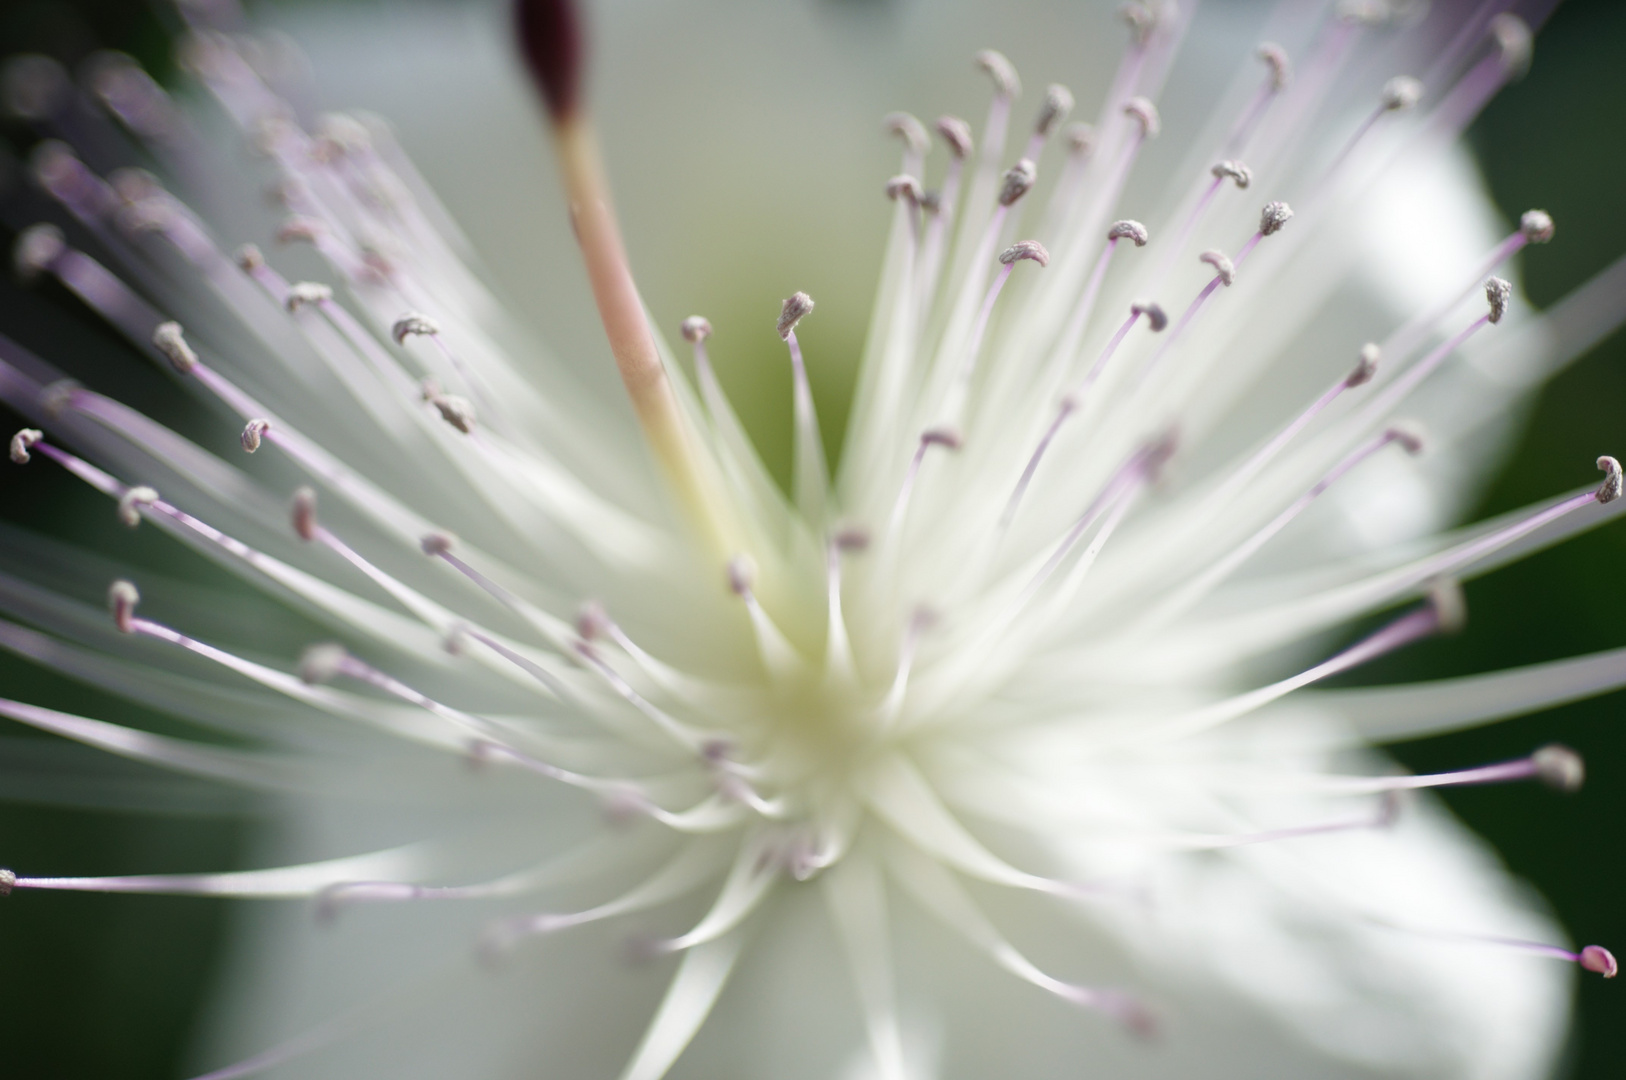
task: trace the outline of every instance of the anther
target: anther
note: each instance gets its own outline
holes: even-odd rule
[[[799,291],[784,300],[776,328],[781,339],[788,339],[801,319],[813,311],[815,303],[808,294]]]
[[[906,112],[892,112],[883,117],[883,129],[886,133],[898,136],[903,142],[908,151],[916,155],[924,155],[929,149],[930,143],[928,134],[923,124],[914,116]]]
[[[1551,240],[1556,229],[1552,217],[1546,212],[1537,208],[1524,212],[1520,219],[1520,230],[1528,243],[1545,243]]]
[[[1511,77],[1522,76],[1529,68],[1532,52],[1533,35],[1529,25],[1519,16],[1505,12],[1497,15],[1490,20],[1489,32],[1496,44],[1504,71]]]
[[[1386,435],[1410,456],[1416,456],[1422,452],[1426,444],[1426,438],[1420,426],[1414,422],[1403,421],[1392,425],[1386,430]]]
[[[350,658],[348,653],[342,645],[335,643],[321,643],[307,648],[300,657],[297,669],[299,678],[307,685],[316,685],[328,683],[343,674]]]
[[[1046,90],[1045,97],[1035,124],[1035,133],[1041,136],[1048,136],[1056,126],[1064,122],[1074,107],[1074,97],[1068,88],[1060,84],[1050,84]]]
[[[931,190],[920,193],[919,205],[923,212],[930,215],[934,215],[940,212],[942,208],[942,193],[937,190]]]
[[[293,530],[300,539],[308,542],[316,537],[318,525],[317,520],[317,494],[313,487],[301,486],[294,491],[291,507],[291,522]]]
[[[1008,207],[1017,201],[1030,190],[1036,180],[1036,166],[1030,159],[1022,158],[1004,174],[998,200],[1000,205]]]
[[[1278,92],[1286,88],[1291,80],[1291,67],[1288,55],[1283,47],[1273,42],[1260,43],[1255,54],[1269,69],[1271,90]]]
[[[189,374],[198,363],[198,356],[186,341],[180,323],[173,321],[167,321],[158,325],[154,330],[151,337],[153,345],[168,359],[179,373]]]
[[[592,642],[611,632],[612,623],[605,609],[597,601],[589,601],[582,604],[578,610],[575,625],[578,635],[585,641]]]
[[[1161,125],[1159,111],[1153,103],[1144,97],[1137,96],[1132,98],[1124,105],[1123,112],[1140,124],[1143,138],[1155,138],[1160,132]]]
[[[726,569],[728,585],[732,592],[743,597],[750,593],[754,585],[757,571],[755,562],[749,555],[741,554],[730,559]]]
[[[966,159],[972,154],[974,146],[971,127],[967,121],[951,115],[939,116],[935,123],[935,129],[944,140],[953,156],[958,159]]]
[[[850,525],[838,529],[831,535],[831,543],[833,547],[842,552],[855,554],[863,551],[869,547],[871,540],[870,532],[862,526]]]
[[[1208,250],[1199,255],[1199,261],[1213,267],[1217,276],[1223,285],[1229,286],[1234,282],[1235,267],[1233,261],[1222,252],[1215,250]]]
[[[31,284],[40,276],[49,271],[66,250],[66,243],[63,233],[57,226],[47,223],[41,223],[29,227],[20,234],[13,248],[13,263],[18,277],[24,284]]]
[[[1040,242],[1030,240],[1018,241],[999,254],[998,261],[1003,265],[1010,266],[1021,260],[1031,260],[1043,267],[1047,266],[1049,261],[1049,253]]]
[[[1497,277],[1492,277],[1485,283],[1485,293],[1489,308],[1488,321],[1493,324],[1499,323],[1506,313],[1512,290],[1511,284],[1507,280]]]
[[[682,337],[692,344],[698,344],[708,339],[712,334],[712,324],[704,317],[696,315],[684,319],[681,325],[680,330]]]
[[[1354,388],[1369,382],[1375,375],[1381,354],[1378,345],[1369,342],[1361,347],[1355,367],[1345,381],[1345,388]]]
[[[1615,458],[1605,455],[1598,458],[1596,463],[1598,468],[1606,474],[1603,482],[1596,491],[1595,499],[1599,503],[1609,503],[1620,497],[1623,490],[1623,481],[1622,466]]]
[[[253,418],[247,422],[241,434],[240,439],[243,450],[248,453],[254,453],[259,449],[264,435],[271,427],[270,421],[263,418]]]
[[[120,521],[129,528],[139,527],[141,520],[141,509],[150,506],[159,499],[159,494],[152,486],[133,486],[121,494],[117,502],[117,514]]]
[[[1534,767],[1536,777],[1543,783],[1555,790],[1568,794],[1579,791],[1584,784],[1585,776],[1584,762],[1580,755],[1570,748],[1561,744],[1553,743],[1538,748],[1531,756],[1531,762]]]
[[[20,465],[27,464],[31,459],[30,449],[43,438],[43,432],[37,429],[25,428],[15,433],[10,440],[9,456],[12,462]]]
[[[468,399],[458,395],[435,393],[426,400],[436,408],[443,420],[464,434],[472,433],[476,423],[474,407]]]
[[[8,869],[0,869],[0,898],[9,896],[16,882],[16,874],[12,871]]]
[[[1612,953],[1602,946],[1588,945],[1581,950],[1578,956],[1578,963],[1585,970],[1599,974],[1606,978],[1614,978],[1618,973],[1618,964]]]
[[[1122,5],[1118,10],[1118,15],[1129,28],[1133,39],[1136,45],[1144,46],[1157,26],[1157,17],[1152,9],[1137,0]]]
[[[1231,178],[1238,189],[1246,189],[1250,186],[1252,179],[1252,173],[1248,166],[1237,160],[1223,160],[1212,166],[1210,172],[1216,179]]]
[[[975,53],[974,60],[976,67],[988,74],[994,84],[997,93],[1010,98],[1018,97],[1021,91],[1020,81],[1013,64],[1001,53],[995,50],[986,49]]]
[[[420,547],[424,554],[433,557],[443,555],[451,551],[454,545],[454,539],[450,534],[442,532],[431,532],[422,537],[420,541]]]
[[[1155,333],[1160,333],[1167,327],[1169,320],[1167,315],[1160,305],[1153,301],[1148,300],[1134,301],[1129,307],[1133,315],[1145,317],[1150,330]]]
[[[1383,0],[1340,0],[1335,9],[1335,17],[1348,24],[1370,26],[1378,26],[1387,21],[1391,13],[1388,3]]]
[[[1293,216],[1293,212],[1289,205],[1280,201],[1273,201],[1266,204],[1261,213],[1259,232],[1263,235],[1268,237],[1280,230]]]
[[[1457,635],[1465,628],[1467,620],[1467,607],[1465,597],[1459,583],[1453,578],[1443,578],[1432,583],[1428,591],[1428,602],[1433,611],[1437,632],[1445,636]]]
[[[315,243],[326,234],[327,229],[324,223],[316,219],[298,215],[294,215],[285,220],[278,228],[274,238],[280,243],[286,244],[298,242]]]
[[[439,325],[427,316],[417,312],[409,312],[396,320],[392,326],[392,337],[398,345],[403,345],[406,338],[410,336],[433,336],[439,333]]]
[[[888,198],[895,201],[901,198],[906,199],[914,205],[919,205],[923,195],[923,190],[918,180],[906,174],[900,174],[889,179],[885,188]]]
[[[1408,76],[1398,76],[1389,80],[1382,89],[1380,97],[1382,108],[1387,111],[1402,111],[1413,107],[1422,96],[1423,86],[1419,80]]]
[[[1107,240],[1112,241],[1126,238],[1132,240],[1136,247],[1143,247],[1149,242],[1149,232],[1143,224],[1130,218],[1114,222],[1107,232]]]
[[[117,629],[124,634],[133,632],[134,613],[140,601],[139,593],[135,586],[127,580],[119,579],[110,584],[107,596],[107,603]]]
[[[963,444],[963,437],[958,430],[950,427],[935,427],[922,432],[920,440],[921,446],[928,446],[937,445],[953,451],[959,450]]]
[[[1063,136],[1071,153],[1075,155],[1081,155],[1086,154],[1094,148],[1096,141],[1095,129],[1092,125],[1082,122],[1076,122],[1071,124],[1066,128]]]
[[[245,243],[234,252],[234,261],[238,267],[246,273],[253,273],[261,269],[267,264],[260,248],[252,243]]]
[[[289,286],[285,304],[288,312],[296,312],[302,305],[323,303],[332,300],[333,291],[329,285],[313,282],[298,282]]]

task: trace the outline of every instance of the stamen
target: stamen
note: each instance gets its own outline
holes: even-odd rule
[[[856,667],[842,610],[841,583],[841,559],[843,554],[863,552],[870,544],[869,534],[861,528],[852,527],[839,530],[831,537],[827,545],[826,564],[827,620],[826,670],[828,675],[852,682],[856,671]]]
[[[1391,443],[1399,444],[1408,454],[1415,455],[1422,450],[1422,440],[1415,432],[1396,424],[1348,454],[1272,520],[1202,573],[1193,578],[1145,616],[1137,627],[1143,631],[1165,625],[1173,618],[1187,611],[1250,558],[1343,476]]]
[[[898,667],[892,683],[879,711],[879,724],[883,731],[889,729],[898,717],[907,694],[909,680],[921,636],[935,625],[938,619],[937,614],[928,608],[916,608],[909,618],[900,649]]]
[[[787,344],[792,362],[795,438],[794,499],[805,520],[815,524],[823,518],[828,481],[822,441],[809,382],[795,329],[800,320],[814,310],[814,302],[805,292],[798,292],[783,301],[777,327],[779,335]]]
[[[1046,93],[1035,122],[1035,127],[1023,157],[1036,161],[1046,141],[1056,128],[1060,126],[1071,112],[1075,102],[1072,94],[1068,88],[1059,84],[1050,84],[1046,89]]]
[[[1334,382],[1326,391],[1216,488],[1208,498],[1206,508],[1209,512],[1228,505],[1239,491],[1279,454],[1292,439],[1346,390],[1365,385],[1374,377],[1381,353],[1377,344],[1368,343],[1360,349],[1355,366],[1347,376]]]
[[[996,546],[1009,527],[1045,453],[1068,418],[1081,407],[1085,396],[1104,370],[1119,346],[1139,318],[1146,316],[1152,332],[1160,332],[1167,326],[1167,318],[1160,306],[1149,301],[1140,301],[1131,305],[1130,315],[1109,341],[1078,387],[1063,396],[1054,419],[1040,439],[1004,508],[996,527]]]
[[[754,592],[757,569],[754,560],[748,555],[740,554],[730,560],[727,566],[727,579],[730,590],[742,600],[750,617],[760,658],[769,674],[779,680],[798,674],[803,668],[802,658],[762,607]]]
[[[1585,777],[1584,761],[1574,750],[1557,743],[1542,746],[1527,757],[1500,763],[1436,774],[1367,777],[1321,776],[1302,778],[1302,785],[1318,792],[1357,795],[1458,786],[1474,786],[1534,779],[1560,793],[1573,794],[1582,788]],[[1286,784],[1298,788],[1301,780],[1286,780]]]
[[[903,144],[904,152],[902,172],[916,174],[920,173],[921,163],[930,146],[929,136],[923,124],[914,116],[906,112],[892,112],[883,118],[883,129],[889,134],[897,136]]]
[[[1122,992],[1064,982],[1044,972],[1007,941],[944,866],[900,844],[884,863],[897,881],[946,925],[1012,975],[1075,1005],[1095,1010],[1142,1038],[1151,1038],[1158,1028],[1154,1014],[1139,1000]]]
[[[940,191],[934,198],[923,196],[922,205],[931,215],[919,256],[918,302],[924,312],[929,307],[931,298],[935,296],[948,230],[955,214],[966,161],[973,154],[973,141],[970,125],[960,118],[946,115],[937,119],[935,129],[949,147],[950,157]]]
[[[1259,44],[1255,54],[1266,68],[1266,79],[1241,114],[1223,144],[1222,154],[1232,156],[1242,152],[1251,140],[1270,105],[1290,85],[1292,73],[1288,55],[1280,45],[1270,42]]]
[[[1516,15],[1504,12],[1491,19],[1490,34],[1495,50],[1482,59],[1460,79],[1436,108],[1430,126],[1440,134],[1454,134],[1460,131],[1504,85],[1523,74],[1531,61],[1533,35],[1528,25]]]
[[[927,451],[932,446],[942,446],[950,450],[958,450],[962,444],[962,437],[956,429],[945,427],[933,427],[921,433],[916,450],[906,471],[889,517],[886,538],[889,549],[896,550],[895,542],[901,531],[914,486]]]
[[[1195,711],[1158,726],[1154,729],[1158,738],[1185,738],[1246,715],[1300,688],[1352,669],[1436,633],[1449,631],[1462,608],[1460,593],[1453,582],[1441,582],[1431,593],[1425,604],[1328,659],[1296,675]]]
[[[1498,322],[1505,312],[1512,286],[1501,278],[1491,278],[1484,286],[1489,310],[1452,337],[1438,346],[1397,378],[1371,401],[1359,415],[1359,422],[1366,423],[1379,416],[1388,414],[1394,406],[1478,331],[1486,325]]]
[[[995,303],[1018,262],[1033,261],[1041,268],[1048,266],[1050,256],[1047,250],[1038,241],[1027,240],[1017,242],[1004,250],[998,257],[1001,268],[988,290],[976,318],[967,347],[943,408],[944,421],[941,426],[952,427],[960,422],[979,356],[982,343]]]
[[[1115,222],[1107,231],[1107,242],[1094,267],[1053,355],[1050,376],[1046,381],[1052,383],[1059,380],[1072,366],[1084,329],[1093,314],[1093,308],[1106,273],[1119,242],[1124,239],[1130,239],[1138,249],[1149,243],[1149,231],[1138,221],[1126,219]]]
[[[1418,928],[1401,924],[1385,919],[1367,916],[1366,921],[1389,929],[1435,940],[1490,945],[1578,964],[1584,970],[1609,978],[1618,975],[1618,964],[1612,953],[1602,946],[1590,945],[1584,947],[1578,952],[1544,943],[1495,935],[1486,935]]]
[[[1215,261],[1216,275],[1198,294],[1184,312],[1171,333],[1143,367],[1137,383],[1144,383],[1159,366],[1162,359],[1179,340],[1210,297],[1222,284],[1229,285],[1237,272],[1263,238],[1279,232],[1293,216],[1293,211],[1285,202],[1273,201],[1266,204],[1261,212],[1259,229],[1245,244],[1227,268],[1224,262]],[[1208,256],[1213,255],[1224,261],[1223,254],[1216,252],[1205,253],[1203,261],[1210,261]]]

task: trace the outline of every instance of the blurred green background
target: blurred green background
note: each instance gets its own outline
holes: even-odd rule
[[[174,1080],[217,972],[227,922],[225,905],[217,901],[43,894],[12,896],[0,910],[0,963],[9,976],[0,998],[0,1059],[9,1075]],[[1538,307],[1555,301],[1626,250],[1626,5],[1616,0],[1569,0],[1542,30],[1530,76],[1501,93],[1470,132],[1496,200],[1509,219],[1533,205],[1549,209],[1559,224],[1558,241],[1521,255],[1526,293]],[[1540,887],[1576,940],[1626,947],[1626,916],[1619,898],[1626,883],[1626,728],[1618,720],[1624,698],[1616,694],[1485,729],[1396,747],[1400,759],[1420,772],[1521,755],[1542,742],[1560,740],[1584,752],[1590,771],[1586,790],[1566,799],[1533,785],[1447,791],[1445,798],[1460,816],[1497,846],[1512,869]],[[27,733],[3,724],[0,737],[0,864],[118,873],[236,866],[250,826],[242,805],[203,791],[171,797],[162,813],[128,811],[144,799],[139,774],[113,766],[98,790],[103,810],[63,806],[83,791],[51,795],[54,759]],[[1377,663],[1347,682],[1403,681],[1472,673],[1626,644],[1626,528],[1617,523],[1468,585],[1471,624],[1463,636],[1424,643]],[[1615,335],[1545,388],[1510,464],[1488,491],[1475,516],[1499,513],[1553,494],[1554,480],[1603,451],[1626,457],[1626,335]],[[184,403],[108,332],[61,292],[24,290],[0,274],[0,308],[6,333],[96,370],[98,386],[169,422],[185,424]],[[155,6],[124,0],[5,0],[0,5],[0,55],[37,50],[72,64],[97,48],[123,48],[161,75],[169,71],[166,23]],[[45,530],[94,548],[106,533],[106,503],[51,470],[0,468],[0,521]],[[1591,1080],[1619,1077],[1626,1054],[1626,981],[1578,980],[1578,1020],[1560,1075]],[[13,124],[0,130],[0,181],[4,242],[44,206],[18,177],[15,159],[27,153],[27,132]],[[6,690],[32,701],[96,715],[105,701],[73,684],[28,670],[7,657]],[[204,584],[233,589],[225,575],[193,560],[185,573]],[[134,541],[137,557],[159,566],[169,557],[146,537]],[[132,543],[123,535],[109,554],[130,558]],[[0,410],[8,433],[18,419]]]

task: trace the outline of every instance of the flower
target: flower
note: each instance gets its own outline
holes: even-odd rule
[[[1482,258],[1448,208],[1466,199],[1451,144],[1474,113],[1528,59],[1529,33],[1518,20],[1430,21],[1388,38],[1376,5],[1345,5],[1286,50],[1266,44],[1165,207],[1141,222],[1116,215],[1164,121],[1155,102],[1188,16],[1130,5],[1124,62],[1094,125],[1065,127],[1073,95],[1055,85],[1008,149],[1021,80],[1000,53],[977,55],[994,97],[982,129],[946,117],[932,134],[903,113],[886,121],[902,145],[888,251],[846,446],[831,480],[798,331],[823,313],[805,292],[786,298],[774,325],[794,380],[790,497],[764,471],[708,360],[709,320],[685,320],[695,389],[648,324],[622,248],[580,83],[582,52],[569,6],[523,4],[521,38],[543,93],[588,278],[643,441],[555,367],[527,362],[385,131],[349,116],[295,124],[264,43],[223,34],[193,5],[186,65],[279,170],[280,242],[316,251],[323,280],[289,279],[255,246],[231,256],[201,216],[142,171],[95,172],[64,142],[42,144],[33,173],[99,254],[45,223],[18,238],[18,269],[62,284],[189,386],[238,416],[242,455],[222,458],[7,344],[0,395],[36,423],[12,437],[13,461],[49,460],[109,497],[125,526],[158,526],[337,635],[296,657],[256,658],[277,627],[252,626],[236,648],[203,639],[148,581],[112,581],[109,622],[87,620],[80,581],[50,586],[51,549],[7,537],[40,580],[7,577],[5,647],[237,742],[178,737],[7,700],[10,719],[153,764],[283,795],[310,854],[297,864],[236,874],[2,878],[9,887],[308,898],[272,960],[326,1021],[221,1076],[296,1058],[354,1074],[345,1046],[367,1045],[370,1073],[504,1073],[539,1052],[571,1074],[921,1075],[938,1052],[945,1075],[1070,1073],[1079,1053],[1128,1075],[1256,1073],[1265,1053],[1288,1073],[1526,1076],[1548,1065],[1563,1015],[1556,957],[1609,977],[1615,960],[1597,945],[1571,951],[1470,837],[1413,790],[1530,778],[1573,790],[1581,759],[1561,746],[1441,776],[1393,776],[1374,743],[1619,685],[1610,662],[1554,665],[1451,685],[1312,697],[1303,688],[1464,621],[1453,580],[1619,511],[1620,465],[1601,457],[1602,482],[1508,519],[1439,532],[1506,402],[1549,370],[1547,324],[1521,311],[1504,264],[1555,226],[1535,210]],[[183,180],[199,156],[197,122],[124,59],[103,58],[89,90]],[[13,105],[49,128],[75,93],[48,64],[13,68]],[[1399,604],[1350,646],[1326,645],[1328,632]],[[1581,302],[1569,342],[1618,317]],[[321,833],[376,843],[326,858]],[[1359,48],[1373,77],[1336,77]],[[1606,274],[1581,299],[1619,294]]]

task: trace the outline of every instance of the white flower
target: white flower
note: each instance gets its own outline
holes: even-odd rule
[[[0,715],[127,757],[281,797],[290,866],[221,875],[0,878],[10,887],[283,898],[248,935],[220,1061],[273,1046],[220,1078],[289,1062],[297,1075],[864,1076],[1237,1075],[1528,1077],[1548,1068],[1565,1022],[1563,958],[1613,976],[1606,950],[1574,951],[1486,850],[1417,788],[1526,779],[1573,791],[1581,760],[1563,747],[1439,777],[1395,776],[1375,743],[1534,709],[1626,682],[1617,653],[1437,685],[1329,693],[1304,688],[1464,620],[1455,581],[1617,514],[1622,470],[1526,513],[1447,532],[1512,400],[1620,319],[1617,269],[1544,318],[1524,311],[1504,264],[1554,228],[1538,210],[1496,241],[1453,144],[1475,112],[1528,59],[1528,31],[1510,16],[1460,27],[1441,13],[1394,32],[1383,5],[1346,5],[1259,48],[1231,89],[1207,87],[1210,117],[1161,118],[1155,101],[1190,25],[1189,12],[1130,4],[1123,62],[1092,124],[1065,126],[1073,95],[1053,85],[1023,112],[1017,73],[1000,53],[977,54],[994,92],[986,123],[887,118],[904,151],[896,176],[869,179],[894,216],[846,442],[830,476],[798,331],[826,314],[803,292],[785,299],[776,327],[794,383],[791,497],[772,483],[706,358],[709,336],[771,332],[686,319],[695,388],[649,324],[627,265],[583,98],[568,5],[525,3],[521,36],[541,85],[588,278],[638,425],[514,333],[417,175],[379,123],[330,113],[303,127],[280,95],[287,68],[273,40],[223,34],[191,3],[185,63],[275,170],[287,254],[238,249],[145,171],[94,172],[62,141],[41,144],[33,172],[72,225],[30,228],[15,249],[24,276],[55,279],[198,394],[237,417],[243,455],[192,443],[0,338],[0,397],[32,421],[10,443],[13,462],[45,458],[110,497],[123,524],[160,529],[257,585],[288,609],[207,641],[187,624],[213,620],[173,582],[116,580],[97,619],[57,546],[7,531],[0,646],[199,727],[195,741],[4,700]],[[181,181],[210,174],[207,127],[121,57],[90,66],[87,91]],[[51,132],[79,101],[57,68],[26,58],[10,70],[11,106]],[[1187,160],[1152,178],[1135,165],[1156,138],[1184,140]],[[279,653],[301,617],[325,624],[336,641]],[[227,207],[251,181],[214,179],[195,198]],[[1330,635],[1386,608],[1375,629],[1340,647]]]

